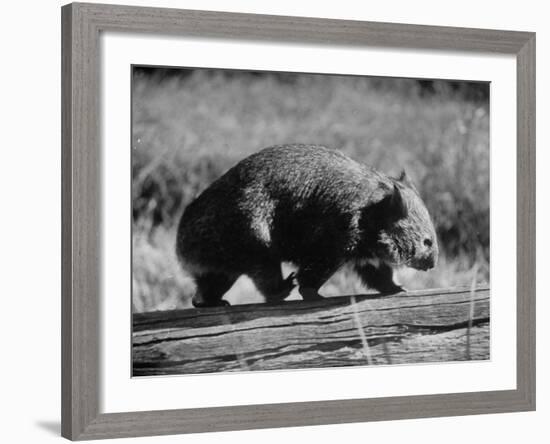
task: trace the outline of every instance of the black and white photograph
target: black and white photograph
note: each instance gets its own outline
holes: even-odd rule
[[[2,35],[3,168],[0,178],[2,192],[2,404],[4,415],[2,442],[52,444],[71,441],[123,440],[127,444],[210,444],[353,443],[361,439],[382,444],[513,444],[546,442],[550,417],[550,358],[548,352],[550,299],[542,292],[550,247],[550,202],[544,190],[550,189],[550,135],[545,124],[549,116],[550,30],[544,2],[528,0],[507,8],[501,2],[464,0],[454,9],[435,0],[376,2],[321,2],[225,0],[88,0],[82,1],[5,2]]]
[[[132,267],[132,377],[207,373],[269,371],[377,365],[405,365],[490,359],[490,83],[471,80],[445,80],[133,65],[131,69]]]

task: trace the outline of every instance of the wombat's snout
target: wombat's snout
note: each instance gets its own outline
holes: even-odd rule
[[[437,263],[438,253],[438,249],[437,242],[432,240],[431,238],[427,238],[423,240],[423,244],[419,251],[411,262],[412,267],[419,270],[426,271],[435,267]]]
[[[433,254],[429,254],[429,255],[423,257],[417,260],[415,264],[415,268],[425,271],[426,271],[435,267],[437,259],[436,258]]]

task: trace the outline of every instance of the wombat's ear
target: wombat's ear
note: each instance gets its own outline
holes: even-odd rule
[[[407,216],[407,207],[404,201],[402,193],[399,188],[395,183],[393,189],[387,196],[382,199],[378,204],[386,215],[388,219],[398,220]]]
[[[402,193],[397,185],[395,183],[392,190],[391,188],[381,200],[366,207],[362,210],[360,224],[364,228],[371,228],[378,229],[389,224],[406,217],[408,213],[406,204],[403,197]]]
[[[414,184],[408,175],[405,169],[403,169],[400,175],[397,179],[398,181],[412,189],[417,192],[417,190]]]

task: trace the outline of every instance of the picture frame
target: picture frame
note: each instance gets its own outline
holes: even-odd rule
[[[366,22],[325,19],[78,3],[62,7],[62,436],[75,440],[313,425],[535,410],[535,33]],[[515,390],[510,390],[356,399],[113,413],[102,413],[99,408],[100,302],[100,255],[101,251],[100,196],[101,183],[99,69],[101,57],[99,34],[106,31],[242,39],[252,41],[278,41],[338,46],[373,46],[385,48],[402,48],[514,55],[517,67],[517,355],[517,384]]]

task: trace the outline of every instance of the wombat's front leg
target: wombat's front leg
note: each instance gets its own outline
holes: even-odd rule
[[[385,294],[392,294],[405,291],[404,288],[394,283],[393,278],[393,269],[387,264],[382,262],[378,267],[372,264],[355,265],[355,269],[365,285],[378,291]]]
[[[237,277],[231,277],[221,273],[207,273],[195,277],[197,288],[196,293],[192,300],[193,307],[203,307],[226,306],[231,304],[221,298],[229,290],[235,281]]]

